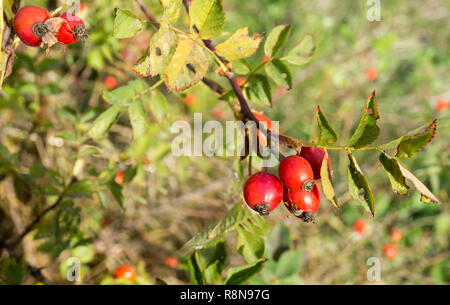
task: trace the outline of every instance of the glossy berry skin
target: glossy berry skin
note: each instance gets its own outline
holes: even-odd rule
[[[36,6],[25,6],[18,11],[14,19],[13,24],[15,32],[22,41],[26,44],[30,46],[37,47],[42,43],[42,37],[36,29],[36,25],[41,25],[45,28],[44,22],[50,18],[49,12],[43,8]]]
[[[307,160],[299,156],[293,155],[285,158],[280,162],[279,169],[279,177],[284,186],[291,190],[302,190],[303,186],[305,182],[309,182],[314,180],[314,176],[312,168]]]
[[[136,277],[136,272],[133,266],[126,264],[124,265],[122,265],[116,269],[114,273],[114,277],[118,279],[122,279],[130,281],[134,281]]]
[[[78,41],[86,38],[87,34],[83,20],[76,15],[64,13],[60,17],[66,21],[61,26],[56,36],[59,42],[66,44],[72,44]]]
[[[283,188],[280,182],[277,177],[269,173],[263,172],[258,172],[249,177],[244,186],[243,192],[245,201],[249,206],[249,207],[258,212],[263,216],[267,215],[280,204],[283,198]]]
[[[361,235],[365,232],[366,228],[366,222],[364,220],[360,219],[358,219],[354,224],[354,231],[359,234]]]
[[[398,249],[396,245],[394,244],[386,244],[383,249],[383,252],[385,256],[389,259],[393,259],[397,256],[398,252]]]
[[[314,175],[314,179],[317,180],[321,178],[320,172],[323,159],[326,153],[324,149],[316,147],[302,147],[300,154],[300,156],[307,160],[309,163],[313,171]],[[330,169],[331,167],[331,161],[328,155],[328,163]]]
[[[286,187],[284,191],[284,200],[288,205],[288,206],[292,207],[294,212],[302,210],[303,212],[315,214],[318,210],[320,205],[320,192],[318,186],[314,185],[313,189],[311,191],[286,189]]]

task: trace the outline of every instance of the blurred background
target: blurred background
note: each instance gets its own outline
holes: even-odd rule
[[[375,217],[371,218],[348,192],[346,151],[331,151],[336,193],[343,207],[337,211],[323,197],[315,224],[305,224],[281,207],[266,219],[270,227],[265,237],[267,264],[249,283],[284,284],[370,284],[366,277],[368,257],[380,258],[381,265],[381,284],[450,284],[450,111],[448,103],[450,96],[450,37],[449,24],[450,1],[381,1],[381,22],[369,22],[366,15],[370,8],[365,1],[331,1],[269,0],[249,1],[223,0],[228,22],[224,31],[230,33],[248,24],[250,33],[268,33],[276,24],[294,25],[286,50],[307,34],[314,36],[317,52],[310,63],[293,69],[293,90],[272,85],[274,101],[272,109],[251,105],[274,121],[279,121],[282,132],[300,139],[308,140],[315,107],[319,104],[339,135],[339,143],[345,143],[358,123],[367,97],[376,89],[380,118],[381,135],[374,144],[385,143],[436,118],[439,122],[436,136],[423,152],[403,162],[441,201],[441,205],[421,203],[419,193],[412,187],[409,196],[393,195],[388,179],[378,164],[378,154],[369,151],[354,153],[375,194]],[[152,119],[148,149],[142,153],[132,142],[132,133],[127,116],[122,116],[107,138],[92,145],[99,151],[85,156],[86,179],[94,181],[123,171],[123,189],[122,208],[112,193],[104,192],[76,199],[66,208],[80,217],[63,227],[72,233],[71,240],[43,241],[55,228],[51,218],[44,220],[38,231],[39,238],[25,237],[22,250],[27,262],[34,266],[45,266],[42,270],[45,279],[53,283],[65,284],[66,259],[74,255],[82,258],[82,283],[124,283],[112,276],[119,265],[128,264],[135,267],[137,284],[155,284],[159,278],[170,284],[190,283],[185,258],[177,252],[188,240],[222,218],[234,204],[241,201],[241,181],[236,171],[236,158],[174,157],[170,152],[171,138],[169,128],[175,120],[192,120],[194,112],[202,112],[204,119],[233,120],[233,112],[208,88],[201,84],[181,94],[166,93],[169,103],[168,118],[159,123]],[[5,82],[0,98],[0,141],[11,152],[17,152],[21,168],[29,170],[39,185],[50,187],[54,180],[70,176],[74,158],[81,149],[71,137],[107,106],[102,97],[102,91],[112,89],[138,77],[132,68],[146,49],[154,31],[150,24],[133,39],[119,40],[112,38],[114,7],[126,8],[144,19],[135,1],[98,0],[82,1],[81,12],[90,32],[90,39],[84,44],[78,43],[64,49],[58,45],[47,54],[43,50],[19,46],[12,74]],[[44,205],[45,201],[28,199],[41,198],[15,179],[7,177],[0,184],[0,232],[7,237],[16,235]],[[238,266],[246,263],[235,248],[236,233],[232,232],[226,236],[227,266]],[[261,63],[264,57],[262,47],[248,60],[254,68]],[[144,0],[146,4],[158,18],[161,12],[158,0]],[[36,1],[21,3],[59,7],[64,1]],[[30,284],[44,282],[32,276],[23,276],[19,282]],[[210,75],[228,89],[228,84],[217,76]],[[11,283],[3,273],[0,282]],[[72,242],[74,235],[79,237],[77,244]]]

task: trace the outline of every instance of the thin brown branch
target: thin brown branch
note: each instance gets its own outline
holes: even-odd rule
[[[140,8],[150,22],[158,29],[159,29],[160,25],[158,21],[149,10],[143,2],[142,0],[136,0],[136,1],[140,7]]]
[[[76,178],[72,177],[69,183],[64,189],[54,204],[51,205],[45,209],[39,214],[34,218],[34,219],[24,230],[10,245],[10,247],[14,249],[21,242],[25,236],[31,232],[44,216],[48,214],[51,211],[58,207],[64,198],[67,191],[71,185],[75,182],[76,182]]]

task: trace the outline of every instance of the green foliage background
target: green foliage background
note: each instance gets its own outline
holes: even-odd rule
[[[240,168],[235,158],[175,157],[170,153],[171,135],[168,128],[176,120],[192,120],[194,112],[202,112],[205,119],[213,119],[218,108],[223,111],[222,120],[233,120],[233,112],[202,83],[182,93],[167,94],[168,106],[150,118],[146,135],[135,141],[128,117],[122,114],[106,138],[94,142],[84,138],[94,118],[109,107],[102,95],[104,77],[114,75],[122,85],[138,77],[132,69],[147,47],[154,30],[147,22],[136,37],[125,39],[113,39],[114,6],[129,10],[144,19],[135,1],[98,0],[82,2],[89,4],[84,16],[90,32],[88,43],[54,48],[46,55],[44,50],[19,46],[12,74],[5,82],[0,97],[1,176],[0,189],[0,240],[14,239],[32,219],[64,192],[67,196],[58,208],[43,219],[36,230],[21,243],[18,260],[11,259],[4,249],[0,254],[0,283],[66,283],[66,258],[80,256],[82,264],[82,283],[125,283],[111,278],[115,268],[125,262],[137,266],[137,284],[156,284],[158,278],[169,284],[194,283],[315,284],[368,284],[366,259],[377,256],[382,262],[381,282],[388,284],[441,284],[450,282],[450,212],[449,208],[450,174],[450,110],[437,112],[434,107],[440,98],[449,99],[450,34],[448,27],[450,3],[427,0],[417,3],[398,1],[381,2],[381,22],[370,22],[365,18],[368,7],[364,1],[322,1],[278,0],[247,1],[223,0],[226,16],[225,32],[229,34],[246,25],[251,33],[267,33],[278,24],[293,24],[286,50],[291,49],[305,34],[314,36],[316,52],[310,63],[292,69],[293,87],[287,91],[271,83],[273,90],[273,108],[251,105],[279,123],[284,133],[306,141],[309,137],[316,107],[319,103],[343,143],[353,134],[369,93],[376,89],[381,133],[375,144],[388,142],[438,117],[437,137],[423,151],[404,163],[441,201],[441,206],[420,203],[420,193],[412,189],[408,197],[393,194],[387,177],[378,164],[378,153],[355,152],[359,165],[368,178],[375,197],[375,217],[371,218],[349,194],[347,176],[348,157],[346,151],[331,151],[335,190],[342,207],[338,211],[322,197],[317,224],[305,224],[281,207],[263,221],[247,210],[231,219],[245,219],[223,241],[219,235],[213,246],[193,253],[183,245],[213,224],[212,231],[230,227],[228,223],[213,226],[241,202],[241,186],[248,169]],[[388,229],[394,226],[402,230],[403,238],[398,244],[399,254],[394,260],[386,260],[381,251],[389,240]],[[81,180],[66,187],[73,172],[76,159],[83,159]],[[353,222],[363,218],[368,225],[362,237],[353,232]],[[253,68],[262,62],[263,45],[248,59]],[[167,267],[163,262],[169,256],[177,256],[181,262],[177,269]],[[157,17],[162,10],[157,0],[143,1]],[[377,68],[379,77],[373,81],[366,80],[365,73],[368,68]],[[123,187],[113,182],[118,169],[126,173]],[[187,93],[195,95],[196,103],[189,107],[181,102]],[[30,266],[41,267],[44,278],[35,277]],[[22,1],[27,4],[47,6],[47,1]],[[180,24],[188,25],[187,15],[183,12]],[[227,36],[223,35],[213,40],[221,43]],[[210,73],[210,77],[225,84],[219,77]],[[256,234],[247,236],[252,229]]]

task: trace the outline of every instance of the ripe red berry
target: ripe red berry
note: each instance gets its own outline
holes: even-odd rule
[[[18,11],[14,19],[13,24],[15,32],[22,41],[26,44],[30,46],[37,47],[42,43],[42,39],[45,35],[50,33],[49,29],[45,23],[50,17],[49,12],[43,8],[36,6],[25,6]]]
[[[171,257],[167,257],[164,261],[164,263],[167,267],[172,268],[177,268],[179,264],[179,260],[177,258],[173,257],[169,256]]]
[[[285,188],[284,193],[284,200],[288,209],[296,216],[302,219],[306,222],[314,221],[314,214],[318,211],[320,204],[320,194],[318,186],[314,184],[312,191],[306,191],[302,189],[298,190],[291,190]]]
[[[116,176],[115,178],[115,182],[120,185],[124,184],[123,183],[124,177],[124,172],[122,171],[118,171]]]
[[[242,87],[246,80],[246,78],[244,77],[239,77],[236,79],[239,86]]]
[[[193,106],[195,104],[196,100],[196,99],[195,95],[191,94],[190,94],[186,95],[186,96],[183,101],[186,106]]]
[[[320,172],[323,159],[326,153],[324,149],[316,147],[302,147],[300,154],[300,156],[307,160],[309,163],[313,171],[314,175],[314,179],[317,180],[321,178]],[[328,164],[331,169],[331,161],[328,155]]]
[[[398,253],[398,249],[396,245],[394,244],[388,243],[390,244],[386,244],[383,249],[383,252],[386,257],[390,259],[394,259],[397,255]]]
[[[436,105],[436,111],[442,111],[446,110],[450,108],[450,103],[449,101],[444,99],[440,99],[440,101],[439,99]]]
[[[136,277],[136,272],[133,266],[126,264],[124,264],[117,268],[114,273],[114,277],[118,279],[124,279],[130,281],[134,281]]]
[[[111,76],[107,76],[104,80],[104,86],[109,90],[115,89],[118,85],[119,84],[117,79],[113,76],[109,75]]]
[[[366,222],[364,220],[360,219],[358,219],[354,224],[354,231],[357,233],[362,235],[365,232],[366,228]]]
[[[389,233],[390,239],[394,242],[399,242],[402,238],[402,234],[401,230],[395,227],[393,227],[389,229]]]
[[[59,42],[66,44],[71,44],[76,42],[80,40],[84,40],[88,38],[88,33],[85,27],[85,25],[82,19],[75,15],[71,14],[64,13],[59,17],[65,20],[67,22],[63,22],[56,36]]]
[[[377,69],[373,68],[369,68],[366,72],[366,78],[371,81],[376,79],[378,75],[378,73]]]
[[[280,182],[277,177],[269,173],[263,172],[258,172],[249,177],[244,186],[244,198],[246,203],[254,210],[258,212],[263,216],[267,215],[280,204],[283,198],[283,188]]]
[[[294,155],[286,157],[282,160],[279,166],[279,176],[281,181],[288,189],[295,190],[304,190],[308,191],[312,190],[314,176],[311,166],[307,160],[299,156]]]

